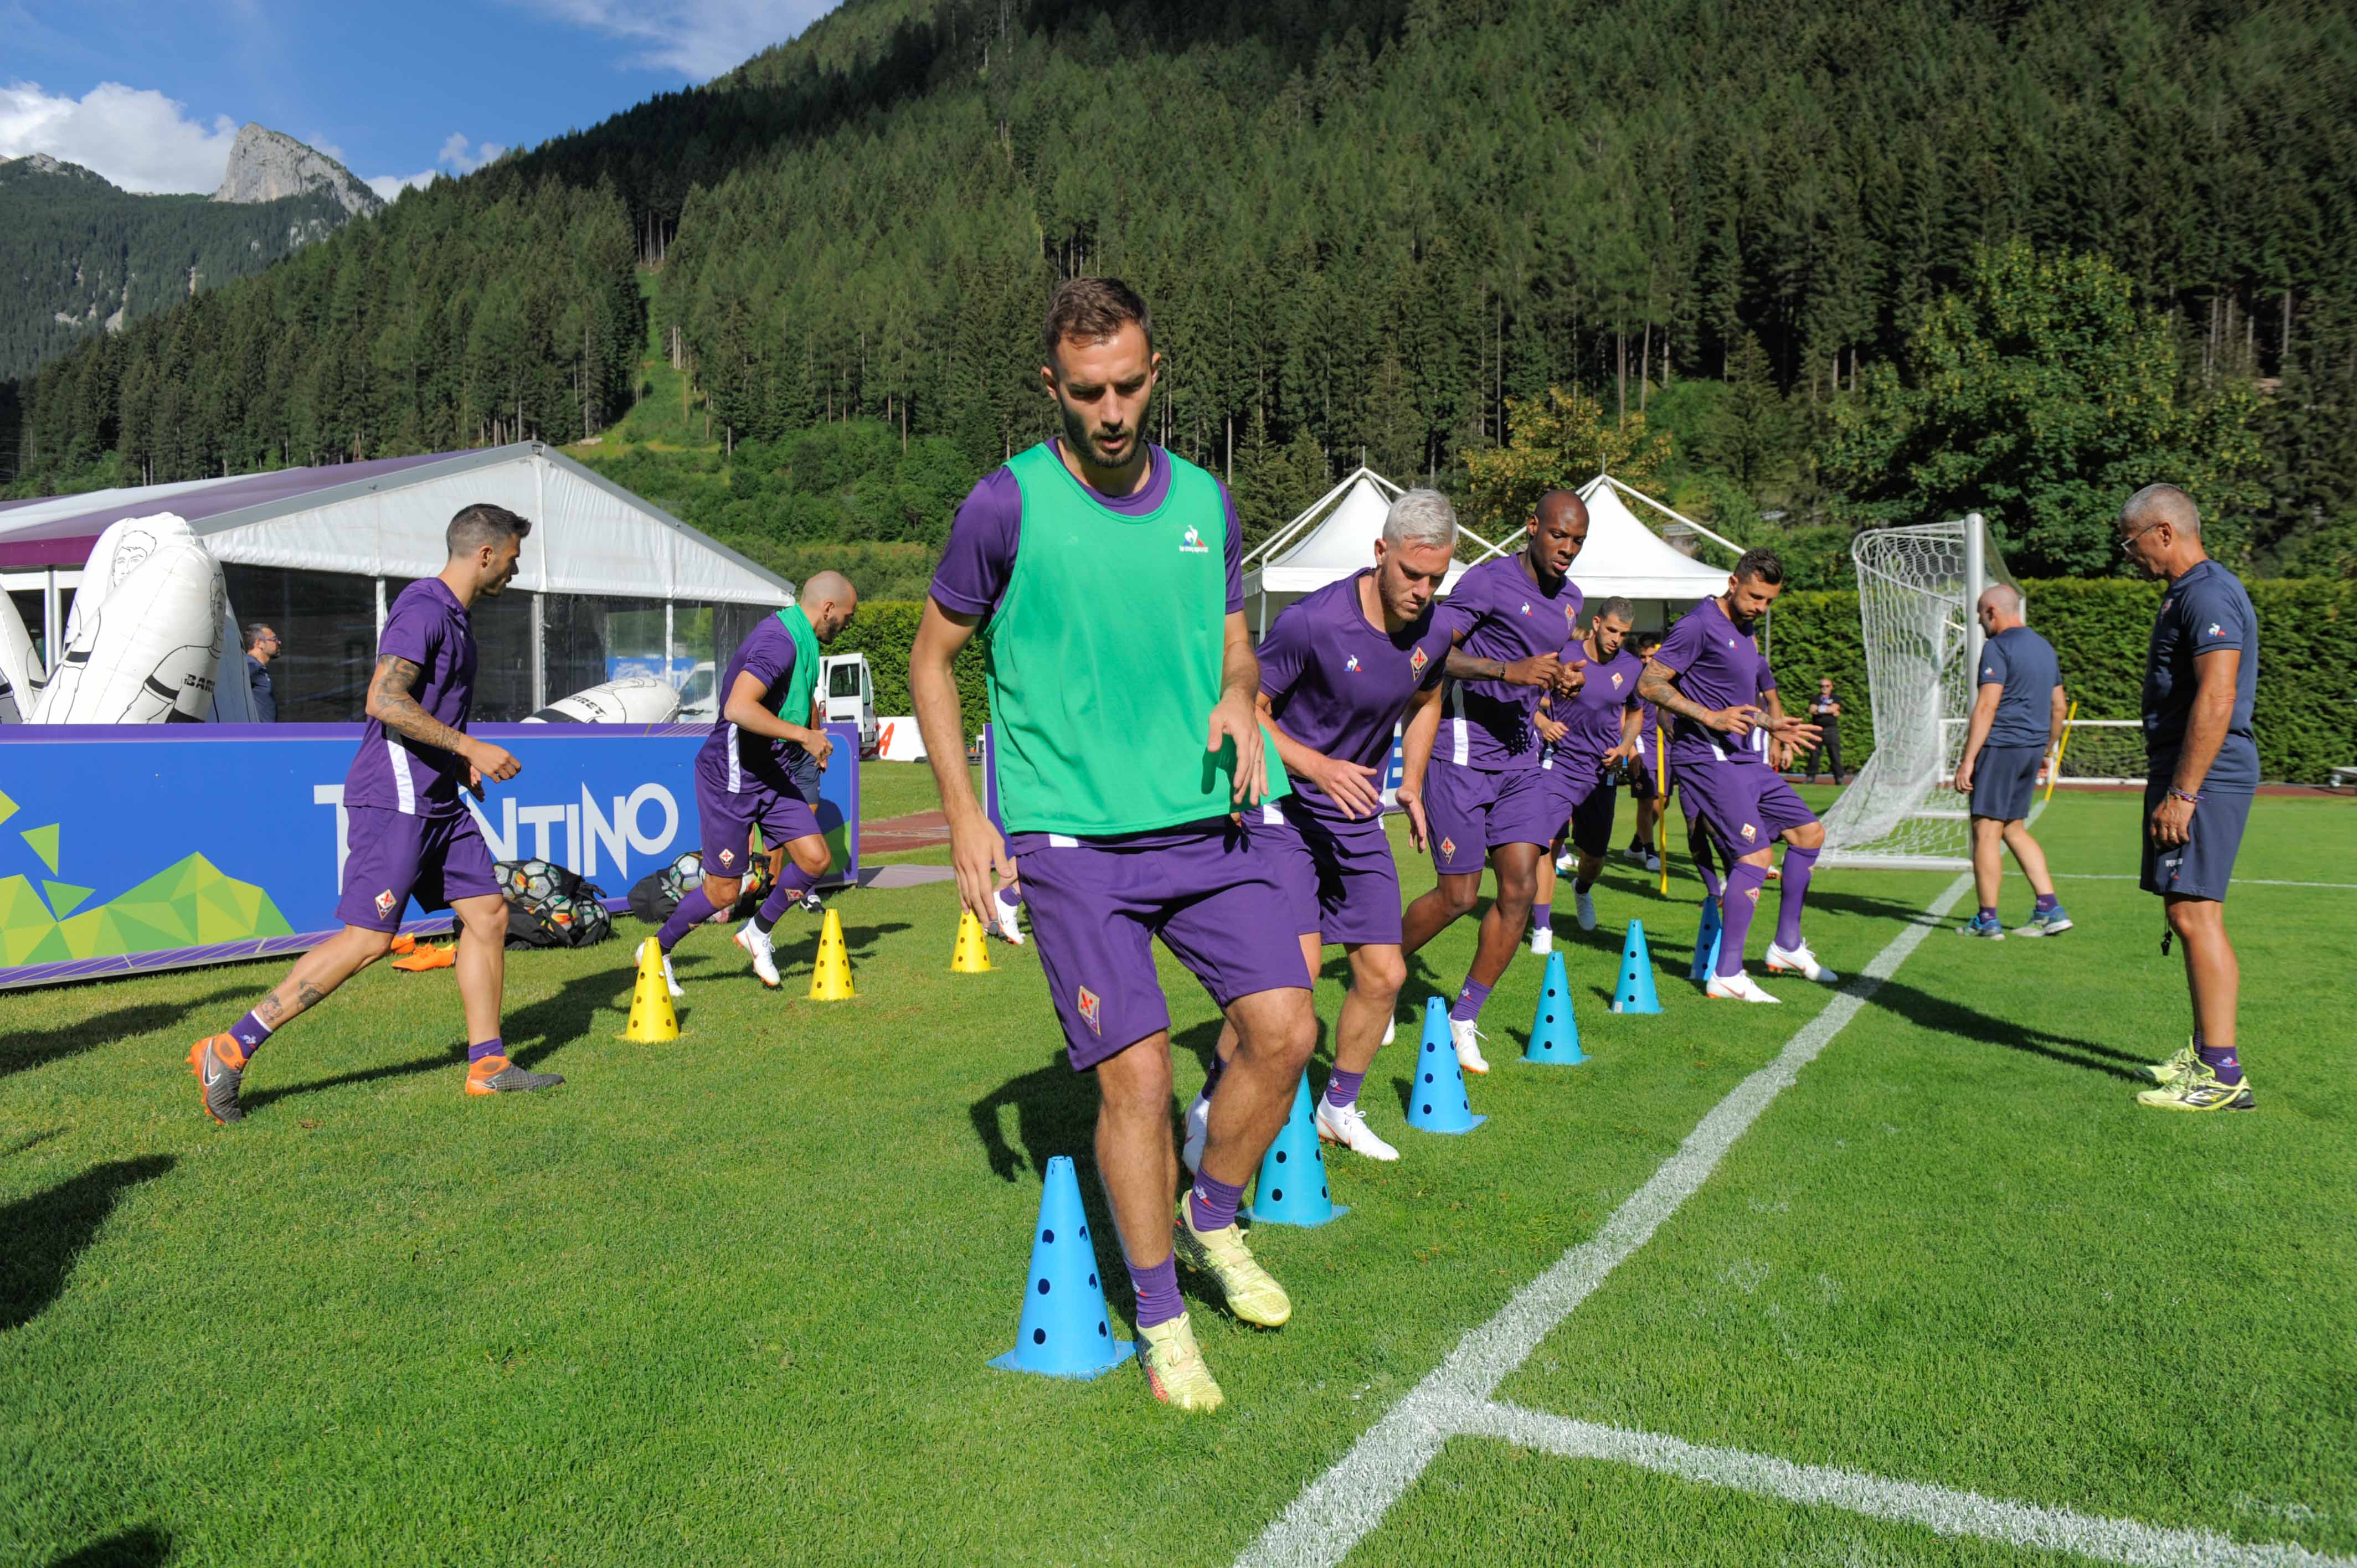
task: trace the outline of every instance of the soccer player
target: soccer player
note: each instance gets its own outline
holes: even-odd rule
[[[1723,934],[1718,964],[1706,995],[1753,1003],[1779,1003],[1743,971],[1743,951],[1777,839],[1786,843],[1777,937],[1768,945],[1766,961],[1770,974],[1795,969],[1811,981],[1837,982],[1838,974],[1820,964],[1801,933],[1804,900],[1824,831],[1780,771],[1793,748],[1816,739],[1814,727],[1783,714],[1771,671],[1758,647],[1753,627],[1781,589],[1785,571],[1770,550],[1752,549],[1739,557],[1725,594],[1704,600],[1678,622],[1646,667],[1643,694],[1676,720],[1670,765],[1688,804],[1728,862],[1721,899]]]
[[[1641,698],[1637,755],[1630,769],[1631,794],[1637,803],[1632,841],[1621,853],[1623,859],[1658,873],[1661,867],[1655,838],[1660,813],[1666,804],[1657,751],[1660,720],[1656,705]],[[1646,631],[1636,634],[1633,647],[1641,664],[1663,641],[1659,632]],[[1668,781],[1668,792],[1674,793],[1675,780]]]
[[[1260,645],[1260,707],[1294,788],[1291,796],[1245,817],[1247,832],[1295,868],[1289,881],[1308,896],[1295,914],[1305,964],[1316,975],[1325,942],[1344,946],[1352,975],[1336,1026],[1333,1069],[1314,1115],[1320,1138],[1380,1161],[1396,1160],[1399,1152],[1366,1125],[1358,1093],[1387,1030],[1405,976],[1399,880],[1383,820],[1380,782],[1395,725],[1437,701],[1455,627],[1451,612],[1433,604],[1452,564],[1458,525],[1448,499],[1435,490],[1415,489],[1394,500],[1375,548],[1375,564],[1302,597],[1281,613]],[[1200,1163],[1211,1094],[1236,1044],[1230,1026],[1217,1042],[1210,1080],[1189,1112],[1183,1158],[1191,1169]],[[1408,811],[1411,841],[1421,850],[1426,834],[1419,807]]]
[[[1637,693],[1644,665],[1625,643],[1636,612],[1629,600],[1614,596],[1590,617],[1587,630],[1566,643],[1559,657],[1566,667],[1582,670],[1585,682],[1578,694],[1567,700],[1544,698],[1550,717],[1562,725],[1540,768],[1555,791],[1553,854],[1562,853],[1567,837],[1577,851],[1576,910],[1580,930],[1592,931],[1598,924],[1591,892],[1609,847],[1618,787],[1617,770],[1636,757],[1642,703]],[[1543,856],[1537,871],[1538,889],[1533,911],[1532,952],[1544,955],[1552,950],[1551,899],[1559,861]]]
[[[1041,374],[1062,432],[984,478],[958,510],[910,656],[910,690],[948,821],[962,904],[985,921],[1018,858],[1032,930],[1074,1070],[1093,1073],[1100,1097],[1094,1150],[1136,1296],[1140,1359],[1156,1397],[1188,1410],[1216,1409],[1223,1396],[1201,1358],[1175,1282],[1174,1255],[1218,1282],[1230,1309],[1250,1323],[1281,1326],[1293,1311],[1287,1294],[1254,1260],[1233,1220],[1240,1195],[1288,1114],[1317,1034],[1290,885],[1282,865],[1232,818],[1287,789],[1281,768],[1269,778],[1256,703],[1260,673],[1242,612],[1241,534],[1232,502],[1214,477],[1144,440],[1159,361],[1146,303],[1116,279],[1068,281],[1050,299]],[[1172,1221],[1178,1164],[1169,1122],[1173,1087],[1168,1011],[1151,947],[1157,937],[1203,985],[1238,1032],[1238,1046],[1213,1094],[1200,1170]],[[951,661],[988,618],[988,674],[1004,842],[974,798]]]
[[[802,584],[793,604],[762,619],[736,649],[724,673],[721,710],[695,760],[695,789],[701,822],[703,882],[685,895],[657,933],[666,982],[673,997],[684,994],[673,974],[670,952],[694,926],[736,905],[751,851],[750,832],[759,825],[766,846],[782,846],[784,858],[768,897],[734,937],[764,987],[780,987],[772,934],[777,921],[808,895],[831,866],[831,852],[814,813],[818,779],[832,754],[833,740],[813,719],[813,695],[822,660],[821,646],[833,642],[856,613],[856,593],[847,577],[823,570]]]
[[[1497,896],[1480,923],[1475,959],[1449,1012],[1452,1042],[1465,1071],[1487,1073],[1477,1025],[1480,1008],[1519,947],[1536,895],[1538,863],[1557,831],[1534,716],[1544,694],[1576,695],[1579,677],[1560,666],[1559,649],[1575,629],[1583,596],[1566,575],[1589,532],[1587,510],[1576,492],[1554,489],[1542,497],[1528,521],[1523,552],[1477,564],[1462,575],[1448,601],[1460,646],[1448,655],[1446,707],[1427,709],[1405,736],[1402,804],[1425,815],[1438,885],[1412,903],[1403,914],[1403,953],[1413,954],[1475,905],[1485,862],[1497,873]]]
[[[2255,1101],[2237,1055],[2238,962],[2225,929],[2222,903],[2260,774],[2252,719],[2259,655],[2257,617],[2240,580],[2205,554],[2199,510],[2190,496],[2175,486],[2157,483],[2131,496],[2117,520],[2121,548],[2143,570],[2168,582],[2150,639],[2142,703],[2148,763],[2141,886],[2162,898],[2170,934],[2182,942],[2195,1028],[2188,1047],[2145,1072],[2160,1086],[2137,1095],[2140,1104],[2170,1111],[2249,1110]]]
[[[1986,636],[1968,736],[1953,781],[1956,791],[1969,796],[1977,914],[1959,930],[1969,937],[2001,940],[2005,933],[1996,908],[2001,888],[2003,850],[2010,849],[2036,895],[2032,914],[2015,934],[2040,938],[2070,929],[2073,923],[2058,901],[2043,852],[2026,826],[2041,759],[2050,754],[2062,726],[2067,705],[2056,654],[2049,642],[2024,623],[2022,594],[2011,585],[1999,583],[1983,591],[1975,611]]]
[[[244,1119],[239,1097],[244,1070],[265,1040],[387,952],[411,898],[425,912],[452,909],[460,929],[455,972],[469,1039],[465,1090],[472,1096],[535,1090],[560,1084],[561,1076],[530,1071],[511,1062],[501,1037],[500,1014],[508,909],[479,829],[458,798],[462,785],[482,797],[484,780],[511,780],[520,765],[507,750],[468,735],[478,650],[468,611],[478,597],[497,597],[514,575],[531,521],[494,505],[476,504],[458,510],[446,531],[447,559],[441,574],[404,587],[389,609],[365,705],[367,726],[343,787],[349,843],[338,914],[345,929],[300,958],[279,985],[225,1032],[199,1040],[188,1054],[205,1111],[223,1125]]]

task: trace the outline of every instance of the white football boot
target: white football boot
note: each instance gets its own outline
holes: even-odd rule
[[[1208,1136],[1209,1096],[1199,1093],[1188,1109],[1184,1121],[1184,1137],[1182,1148],[1182,1160],[1190,1174],[1198,1172]]]
[[[1576,908],[1577,922],[1583,932],[1592,931],[1596,929],[1598,921],[1591,891],[1576,891]]]
[[[1821,964],[1804,940],[1798,948],[1788,950],[1771,941],[1766,950],[1765,963],[1770,973],[1776,975],[1795,971],[1809,981],[1831,984],[1838,983],[1841,978],[1837,972]]]
[[[1399,1159],[1399,1151],[1372,1132],[1357,1105],[1340,1108],[1331,1105],[1321,1093],[1314,1118],[1318,1133],[1322,1141],[1340,1144],[1355,1153],[1383,1163]]]
[[[994,898],[996,929],[999,936],[1011,945],[1021,946],[1025,940],[1018,923],[1018,906],[1006,904],[1004,900]]]
[[[1397,1019],[1395,1015],[1387,1020],[1384,1033],[1381,1043],[1387,1046],[1395,1042]]]
[[[778,989],[781,983],[775,962],[772,935],[761,931],[749,918],[735,934],[734,941],[750,958],[754,972],[766,988]]]
[[[1481,1037],[1475,1020],[1458,1020],[1451,1018],[1449,1024],[1453,1044],[1461,1067],[1464,1070],[1477,1074],[1488,1074],[1490,1068],[1480,1048],[1479,1041]]]
[[[1649,872],[1658,873],[1662,867],[1662,863],[1658,854],[1648,852],[1644,856],[1644,867]]]
[[[661,956],[662,972],[671,998],[675,1001],[684,998],[684,992],[677,981],[673,970],[671,955],[666,953]]]
[[[1555,866],[1557,875],[1570,875],[1575,869],[1577,860],[1577,852],[1572,849],[1566,849],[1555,858]]]
[[[1529,937],[1529,950],[1534,955],[1545,956],[1553,951],[1553,931],[1550,924],[1534,922]]]
[[[1711,999],[1731,999],[1751,1004],[1781,1004],[1781,999],[1767,993],[1746,973],[1739,972],[1733,976],[1710,978],[1705,994]]]

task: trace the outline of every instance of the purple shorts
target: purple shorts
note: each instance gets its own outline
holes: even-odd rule
[[[1026,904],[1074,1070],[1086,1071],[1169,1026],[1151,943],[1157,936],[1223,1008],[1244,996],[1273,989],[1307,989],[1310,980],[1302,961],[1297,896],[1277,861],[1225,817],[1146,832],[1091,840],[1031,832],[1008,834],[1008,852],[1019,860]]]
[[[1503,772],[1488,772],[1434,758],[1427,767],[1423,793],[1434,867],[1440,875],[1479,874],[1484,867],[1489,851],[1504,843],[1525,843],[1544,847],[1552,842],[1565,818],[1555,811],[1556,802],[1547,772],[1535,767]]]
[[[701,827],[704,874],[731,879],[747,875],[752,827],[759,826],[766,850],[775,850],[799,838],[823,832],[812,805],[792,787],[780,789],[748,779],[744,789],[735,793],[708,781],[699,768],[694,781]]]
[[[1733,860],[1769,847],[1783,832],[1818,821],[1781,775],[1763,763],[1711,760],[1685,763],[1674,773],[1684,785],[1684,800],[1690,813],[1698,816],[1717,845]]]
[[[491,857],[472,815],[463,809],[454,816],[417,816],[381,808],[356,806],[349,809],[349,846],[337,916],[345,925],[387,933],[398,931],[407,901],[414,899],[423,912],[431,913],[452,908],[458,899],[481,896],[501,897]]]
[[[1402,940],[1402,904],[1397,870],[1382,817],[1357,820],[1330,816],[1312,811],[1296,795],[1278,804],[1265,804],[1246,815],[1247,832],[1275,863],[1295,897],[1295,922],[1300,934],[1318,934],[1326,944],[1399,944]]]

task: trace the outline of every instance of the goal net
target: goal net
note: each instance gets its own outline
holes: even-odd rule
[[[1986,525],[1976,513],[1961,521],[1863,532],[1853,542],[1874,737],[1872,755],[1824,818],[1827,863],[1904,869],[1951,869],[1969,866],[1968,816],[1964,800],[1946,788],[1960,759],[1976,686],[1977,630],[1972,607],[1986,585],[2012,579],[1986,539]]]
[[[2072,718],[2067,725],[2055,776],[2061,785],[2143,785],[2147,772],[2146,744],[2142,721]]]

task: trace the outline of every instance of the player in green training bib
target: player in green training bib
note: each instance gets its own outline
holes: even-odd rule
[[[1290,1299],[1249,1252],[1233,1220],[1239,1197],[1287,1115],[1316,1036],[1307,972],[1291,918],[1304,891],[1288,886],[1289,866],[1254,847],[1233,814],[1289,789],[1256,714],[1259,670],[1241,611],[1241,537],[1232,506],[1217,478],[1143,439],[1158,364],[1145,302],[1118,281],[1083,278],[1057,290],[1043,336],[1043,382],[1060,408],[1062,438],[1028,449],[980,482],[958,511],[910,658],[910,693],[944,801],[962,902],[987,923],[1018,859],[1034,935],[1075,1069],[1094,1072],[1102,1093],[1094,1147],[1136,1295],[1141,1359],[1156,1397],[1193,1411],[1216,1408],[1222,1397],[1198,1351],[1174,1279],[1177,1259],[1216,1280],[1238,1316],[1272,1328],[1289,1319]],[[1171,1222],[1178,1165],[1172,1137],[1169,1018],[1151,950],[1156,937],[1200,980],[1239,1034],[1237,1056],[1217,1077],[1200,1175]],[[1004,846],[972,790],[952,660],[985,623]]]

